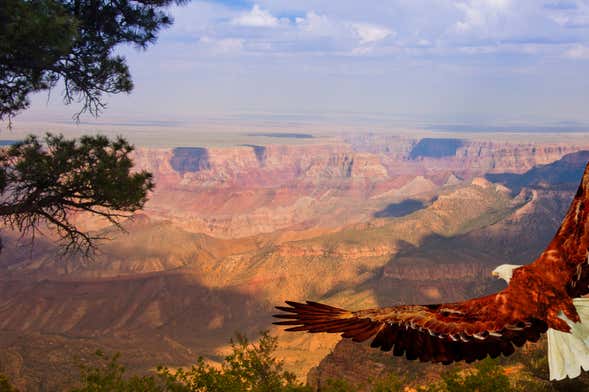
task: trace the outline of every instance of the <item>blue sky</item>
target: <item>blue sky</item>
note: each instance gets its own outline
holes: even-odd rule
[[[233,0],[229,1],[194,1],[185,6],[172,8],[175,26],[162,32],[156,45],[145,51],[122,48],[129,61],[136,86],[133,94],[108,98],[109,106],[101,121],[192,121],[202,118],[306,118],[330,121],[372,121],[443,122],[493,124],[523,123],[536,125],[562,123],[589,124],[589,0],[461,0],[393,0],[389,1],[321,0]],[[22,119],[49,118],[70,119],[76,107],[62,107],[58,91],[54,91],[48,105],[45,93],[34,98],[32,109],[22,115]]]

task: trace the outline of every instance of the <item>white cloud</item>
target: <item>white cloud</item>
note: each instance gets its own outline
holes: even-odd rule
[[[465,32],[476,29],[485,29],[495,22],[501,14],[508,10],[511,5],[511,0],[471,0],[467,1],[456,3],[455,7],[463,13],[463,19],[455,23],[455,29],[459,32]]]
[[[295,20],[296,25],[303,31],[320,35],[331,35],[335,33],[336,27],[334,23],[325,15],[319,14],[314,11],[310,11],[306,13],[305,17],[297,17]]]
[[[551,13],[550,18],[559,25],[563,27],[570,28],[585,28],[589,26],[589,2],[574,9],[554,9]]]
[[[355,23],[357,24],[352,24],[352,28],[358,37],[361,44],[367,44],[376,42],[384,39],[393,34],[393,31],[385,27],[377,25],[364,23]]]
[[[566,57],[574,59],[589,59],[589,47],[584,45],[576,45],[566,51],[565,54]]]
[[[280,20],[274,16],[268,11],[260,8],[259,5],[255,4],[252,9],[248,12],[237,17],[232,20],[233,24],[241,26],[254,27],[274,27],[279,25]]]
[[[416,56],[443,56],[453,53],[467,54],[473,57],[490,52],[545,56],[549,55],[575,57],[580,50],[573,45],[589,46],[587,37],[589,5],[577,2],[575,7],[562,5],[546,6],[546,1],[528,0],[392,0],[388,6],[377,10],[373,7],[361,6],[350,0],[342,0],[338,3],[310,0],[254,0],[253,5],[246,9],[231,7],[210,1],[196,1],[187,7],[181,7],[172,30],[176,37],[199,39],[207,36],[215,42],[201,42],[202,53],[257,52],[284,54],[319,55],[373,54],[379,56],[399,55],[409,58]],[[288,18],[279,15],[300,15]],[[367,0],[372,4],[376,4],[375,0]]]
[[[511,0],[483,0],[483,3],[485,3],[489,6],[496,9],[505,9],[510,6]]]
[[[296,36],[302,44],[313,48],[314,42],[325,47],[332,52],[342,54],[362,55],[372,53],[374,44],[396,34],[389,28],[377,24],[362,22],[353,22],[348,19],[341,19],[330,17],[325,14],[321,14],[314,11],[309,11],[302,17],[296,17],[294,25],[300,34]],[[357,47],[359,42],[360,47]]]

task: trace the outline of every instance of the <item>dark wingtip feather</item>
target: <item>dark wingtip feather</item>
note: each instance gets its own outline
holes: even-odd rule
[[[306,301],[307,305],[312,306],[312,307],[328,311],[343,311],[343,309],[338,308],[328,305],[320,303],[313,301]]]
[[[296,320],[292,320],[290,321],[277,321],[272,323],[272,324],[277,325],[287,326],[294,325],[302,325],[302,323],[300,321]]]
[[[281,311],[293,313],[297,313],[296,309],[295,309],[291,307],[279,306],[275,306],[276,309]]]
[[[298,308],[306,306],[305,305],[305,304],[293,301],[286,300],[285,303],[294,308]]]

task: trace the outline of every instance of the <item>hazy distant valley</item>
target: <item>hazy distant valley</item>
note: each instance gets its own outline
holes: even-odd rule
[[[125,225],[126,235],[80,215],[79,221],[90,228],[110,234],[114,240],[103,243],[95,260],[59,257],[49,240],[38,239],[34,249],[17,245],[16,238],[4,233],[6,246],[0,255],[0,368],[21,388],[53,390],[76,376],[75,356],[83,360],[98,348],[123,354],[123,359],[133,371],[146,371],[159,364],[182,366],[194,363],[199,354],[214,362],[224,354],[229,338],[238,330],[253,337],[266,328],[280,337],[280,354],[302,379],[332,351],[346,350],[337,336],[284,333],[271,326],[273,307],[286,300],[320,300],[339,306],[352,308],[409,302],[432,303],[458,300],[499,289],[502,284],[490,278],[490,272],[498,263],[528,263],[543,249],[563,217],[589,156],[589,140],[521,142],[481,136],[477,139],[416,137],[373,134],[294,143],[257,144],[254,136],[251,143],[230,147],[181,147],[173,149],[139,148],[134,156],[138,167],[153,171],[157,186],[145,210]],[[324,362],[325,375],[336,371]]]

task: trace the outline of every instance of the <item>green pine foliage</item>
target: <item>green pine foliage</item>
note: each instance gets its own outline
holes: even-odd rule
[[[0,119],[11,116],[28,106],[27,95],[32,92],[50,88],[57,80],[58,75],[46,71],[68,53],[71,49],[76,36],[77,24],[75,20],[67,14],[61,5],[53,1],[38,1],[4,0],[0,4]]]
[[[155,42],[159,30],[172,24],[172,19],[165,11],[166,6],[176,3],[184,3],[186,0],[121,0],[117,1],[97,0],[1,0],[0,5],[0,120],[12,118],[15,114],[29,106],[28,96],[32,93],[52,89],[61,79],[64,87],[64,103],[80,102],[82,106],[77,116],[86,111],[97,116],[105,106],[103,94],[128,93],[134,88],[125,57],[116,54],[115,47],[122,44],[130,44],[143,49]]]
[[[82,212],[91,213],[102,217],[119,227],[121,219],[144,207],[148,194],[154,187],[151,174],[144,171],[134,172],[131,156],[134,147],[122,138],[110,139],[104,136],[83,136],[78,140],[47,134],[42,143],[36,136],[30,136],[22,142],[0,151],[0,217],[7,226],[33,238],[38,233],[42,225],[48,225],[57,230],[64,252],[81,251],[87,255],[93,251],[100,236],[81,231],[71,220],[72,213]]]

